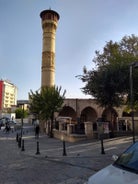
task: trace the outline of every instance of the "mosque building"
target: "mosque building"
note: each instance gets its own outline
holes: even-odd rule
[[[100,131],[101,132],[109,135],[112,129],[116,135],[120,135],[126,132],[132,134],[132,124],[131,117],[126,115],[124,112],[125,107],[115,108],[111,108],[113,109],[99,107],[94,99],[65,99],[62,109],[59,113],[55,115],[56,123],[54,132],[54,136],[60,138],[64,136],[69,139],[67,140],[73,141],[78,138],[90,138],[97,137]],[[60,18],[59,14],[55,11],[48,9],[50,10],[45,10],[40,13],[40,15],[42,26],[43,35],[42,42],[43,43],[42,50],[42,56],[41,77],[41,87],[46,86],[51,86],[55,85],[55,54],[56,32],[58,24]],[[138,134],[138,118],[135,118],[135,125],[136,131]],[[45,125],[46,130],[47,132],[47,125]],[[77,134],[82,136],[76,136]],[[98,121],[100,123],[97,123],[97,119]]]

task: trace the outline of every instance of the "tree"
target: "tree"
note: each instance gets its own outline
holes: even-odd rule
[[[21,108],[17,108],[15,111],[16,114],[16,118],[23,118],[27,117],[28,114],[28,110],[24,110]]]
[[[85,84],[85,85],[82,89],[82,90],[85,94],[89,94],[96,98],[98,103],[102,106],[104,107],[108,107],[119,106],[123,103],[124,103],[124,97],[128,96],[129,99],[129,92],[130,88],[129,81],[129,66],[132,62],[137,61],[138,61],[138,38],[134,35],[130,35],[132,36],[127,36],[123,37],[121,41],[117,43],[117,42],[113,43],[113,41],[111,41],[107,42],[107,43],[103,49],[103,54],[96,50],[96,57],[94,57],[93,61],[96,65],[96,67],[88,71],[85,66],[83,70],[83,75],[79,76],[79,77]],[[136,85],[134,87],[135,101],[135,103],[138,98],[138,86]],[[138,71],[136,70],[135,69],[133,79],[134,77],[134,84],[138,79]]]
[[[51,120],[50,137],[53,137],[53,133],[52,131],[53,129],[54,113],[59,111],[64,101],[64,99],[66,91],[64,90],[63,94],[61,95],[60,96],[61,90],[61,86],[60,88],[53,86],[51,87],[41,87],[43,88],[39,91],[37,91],[33,92],[32,89],[29,96],[30,98],[30,110],[33,114],[37,114],[38,118],[43,121]]]
[[[85,94],[88,94],[92,96],[96,99],[100,106],[107,107],[111,107],[115,106],[117,107],[124,102],[124,97],[127,93],[128,91],[128,87],[129,83],[128,82],[129,74],[127,70],[128,70],[128,67],[122,67],[117,65],[115,66],[105,66],[96,71],[97,70],[90,71],[86,71],[84,75],[86,75],[81,78],[82,80],[82,81],[86,83],[85,87],[82,89]],[[126,73],[125,77],[124,74],[124,73]],[[123,82],[126,81],[127,81],[127,82]]]
[[[95,68],[89,70],[88,71],[86,67],[83,68],[83,74],[78,77],[85,83],[85,85],[82,89],[83,92],[92,96],[96,99],[98,104],[106,108],[112,109],[113,107],[117,107],[123,104],[128,104],[129,106],[130,99],[129,101],[130,95],[129,70],[130,64],[135,61],[138,61],[138,38],[134,35],[130,35],[132,36],[124,36],[120,42],[115,42],[111,41],[107,42],[104,48],[103,47],[103,52],[97,51],[95,52],[96,56],[94,57],[93,61],[95,64]],[[134,98],[135,103],[138,102],[138,85],[136,85],[136,81],[138,80],[138,70],[134,70],[133,80],[135,85],[133,86],[134,88]],[[111,125],[112,123],[112,118],[111,120]],[[113,127],[112,124],[111,127]]]

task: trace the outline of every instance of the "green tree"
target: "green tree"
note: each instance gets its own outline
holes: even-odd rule
[[[94,97],[97,101],[100,106],[107,107],[108,109],[108,107],[112,108],[114,106],[118,107],[119,106],[124,102],[124,96],[127,95],[128,91],[129,84],[128,82],[129,76],[128,67],[122,67],[118,65],[114,66],[113,66],[107,65],[109,66],[100,67],[100,69],[99,70],[87,71],[85,68],[84,74],[85,75],[81,77],[82,81],[86,83],[85,87],[83,88],[82,89],[85,94],[88,94]],[[124,77],[124,73],[126,73],[126,74]]]
[[[112,109],[113,107],[117,107],[125,103],[129,105],[130,99],[130,85],[129,74],[130,76],[129,70],[130,64],[135,61],[138,61],[138,38],[134,35],[130,35],[132,36],[124,36],[120,42],[115,42],[111,41],[107,42],[104,48],[103,47],[103,52],[97,51],[95,52],[96,56],[94,57],[93,62],[95,63],[95,67],[88,71],[86,67],[83,68],[83,75],[78,76],[85,84],[85,85],[82,89],[83,92],[90,95],[96,99],[98,104],[106,108]],[[134,70],[133,72],[134,90],[133,88],[134,94],[134,100],[136,104],[138,101],[138,86],[136,82],[138,79],[138,70]],[[113,127],[112,124],[112,118],[111,121],[111,127]]]
[[[34,93],[31,89],[30,93],[29,98],[30,96],[30,109],[31,113],[36,114],[40,120],[44,121],[51,120],[50,137],[53,137],[53,129],[54,113],[59,111],[60,110],[62,105],[64,101],[66,91],[65,90],[61,96],[60,92],[61,94],[61,86],[60,88],[53,86],[51,87],[44,87],[39,91],[35,91]]]
[[[15,111],[16,115],[16,118],[22,118],[23,117],[24,118],[28,116],[28,110],[24,110],[21,108],[17,108]]]
[[[85,85],[82,89],[82,91],[86,94],[87,94],[91,95],[97,99],[97,101],[101,106],[106,107],[120,106],[124,101],[124,97],[128,96],[129,99],[129,95],[130,88],[129,81],[129,67],[132,62],[137,61],[138,61],[138,38],[134,35],[130,35],[132,36],[127,36],[123,37],[121,41],[117,43],[117,42],[113,43],[113,41],[109,41],[105,46],[102,53],[99,52],[101,51],[95,51],[96,55],[93,60],[94,64],[95,62],[96,67],[88,71],[85,66],[83,70],[83,75],[78,76],[85,84]],[[138,85],[135,85],[134,84],[134,89],[135,102],[137,101],[138,97]],[[133,77],[134,83],[135,84],[138,79],[138,70],[134,70],[134,74]]]

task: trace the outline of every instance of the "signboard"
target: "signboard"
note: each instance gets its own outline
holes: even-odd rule
[[[98,128],[98,133],[101,134],[109,134],[109,122],[97,122]]]
[[[108,134],[109,132],[109,122],[103,122],[103,129],[105,134]]]

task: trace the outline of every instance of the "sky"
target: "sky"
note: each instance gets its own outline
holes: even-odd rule
[[[56,35],[56,55],[55,60],[56,64],[55,83],[56,86],[61,86],[62,90],[66,90],[66,98],[90,98],[90,96],[82,93],[81,89],[85,84],[75,76],[83,74],[83,67],[86,66],[88,70],[92,69],[94,65],[92,61],[95,56],[95,51],[97,50],[102,51],[107,42],[111,40],[119,42],[124,36],[129,36],[132,34],[138,35],[138,0],[0,0],[0,79],[9,80],[18,87],[18,100],[27,100],[30,89],[34,92],[40,88],[41,84],[41,73],[42,51],[42,29],[41,25],[40,12],[47,9],[51,9],[58,12],[60,16],[60,21],[59,19]]]

